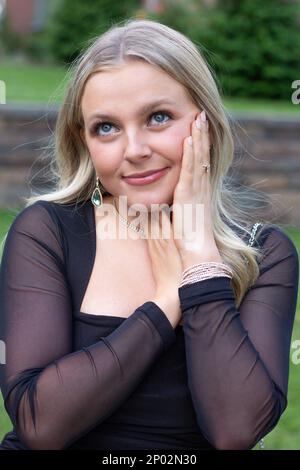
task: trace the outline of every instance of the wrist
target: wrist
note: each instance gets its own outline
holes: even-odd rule
[[[178,293],[171,297],[166,294],[161,294],[157,293],[152,300],[164,313],[168,319],[174,329],[176,327],[181,317],[180,303]]]
[[[182,266],[184,271],[193,265],[208,262],[218,262],[222,263],[223,261],[219,253],[210,254],[212,255],[196,252],[187,251],[179,254],[181,254]]]

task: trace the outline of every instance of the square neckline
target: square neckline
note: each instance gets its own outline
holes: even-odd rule
[[[95,261],[96,253],[96,228],[94,208],[93,204],[89,198],[87,205],[88,210],[87,212],[88,220],[88,226],[91,227],[90,236],[92,247],[92,257],[91,268],[89,271],[88,279],[86,284],[83,289],[83,297],[81,297],[80,307],[77,311],[76,319],[86,320],[90,319],[90,323],[97,323],[98,317],[103,323],[103,319],[106,318],[111,321],[117,324],[125,320],[130,318],[133,313],[127,317],[117,316],[118,315],[95,314],[89,313],[81,311],[81,306],[89,283],[92,273]],[[178,323],[175,328],[182,327],[184,326]]]

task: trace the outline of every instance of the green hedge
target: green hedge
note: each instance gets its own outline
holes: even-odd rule
[[[47,30],[49,47],[53,55],[59,62],[66,63],[72,61],[91,38],[101,34],[113,24],[119,22],[132,15],[140,6],[140,0],[124,0],[120,1],[102,0],[62,0],[58,5],[50,19]]]
[[[160,14],[150,15],[155,19],[177,29],[187,35],[199,46],[212,68],[215,72],[222,90],[227,96],[265,98],[290,100],[292,92],[291,85],[293,81],[300,78],[300,1],[274,0],[220,0],[215,8],[206,8],[195,0],[188,9],[186,4],[167,8]]]

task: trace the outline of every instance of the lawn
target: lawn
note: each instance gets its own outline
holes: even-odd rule
[[[300,387],[300,364],[293,364],[291,359],[290,362],[289,390],[288,395],[288,406],[275,429],[265,437],[264,441],[266,450],[281,450],[300,449],[300,404],[298,399]],[[11,212],[0,211],[0,260],[1,258],[1,242],[15,216],[17,215],[17,211]],[[4,434],[11,429],[11,423],[3,407],[2,397],[0,395],[0,442]],[[299,294],[297,310],[292,338],[292,342],[300,339],[300,296]],[[286,233],[291,237],[297,248],[300,258],[300,228],[285,228]],[[291,358],[294,351],[291,347]],[[258,449],[258,444],[255,448]]]
[[[0,209],[0,258],[1,260],[2,249],[3,249],[2,245],[4,244],[4,237],[10,225],[14,219],[17,213],[2,211]],[[10,419],[9,418],[3,407],[2,395],[0,393],[0,441],[2,440],[4,433],[8,431],[11,427]]]
[[[64,78],[67,74],[66,70],[62,66],[31,64],[26,65],[22,64],[16,64],[5,61],[0,64],[0,80],[4,81],[6,86],[6,103],[38,102],[42,103],[49,102],[58,102],[61,98],[63,91],[65,87],[64,82]]]
[[[0,65],[0,80],[4,81],[6,85],[6,103],[37,102],[59,102],[63,95],[65,89],[68,76],[67,69],[59,65],[17,64],[4,59]],[[293,105],[291,101],[284,101],[260,100],[241,98],[224,98],[224,105],[231,111],[245,111],[259,113],[270,113],[274,114],[281,113],[285,113],[290,114],[299,113],[299,106]]]

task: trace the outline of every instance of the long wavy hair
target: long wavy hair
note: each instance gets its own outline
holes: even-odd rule
[[[60,204],[85,202],[90,199],[95,187],[96,175],[88,150],[80,135],[80,131],[84,126],[81,105],[85,84],[92,74],[102,69],[111,70],[126,64],[130,60],[142,60],[159,68],[183,85],[198,108],[205,109],[212,136],[211,159],[212,215],[214,237],[222,258],[232,269],[234,274],[231,282],[234,292],[237,306],[239,306],[245,293],[255,282],[259,274],[258,263],[262,255],[260,248],[247,246],[247,240],[251,233],[251,227],[257,220],[257,209],[261,202],[269,204],[267,196],[261,192],[242,185],[237,185],[234,179],[228,173],[234,159],[234,139],[229,117],[223,105],[214,74],[204,57],[199,47],[181,33],[161,23],[148,19],[131,18],[110,27],[105,33],[89,42],[86,47],[70,66],[71,77],[59,111],[51,149],[51,179],[55,189],[48,194],[37,194],[25,199],[26,207],[39,200],[50,201]],[[110,195],[101,184],[102,195]],[[270,222],[260,217],[259,221],[266,223]]]

